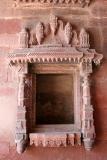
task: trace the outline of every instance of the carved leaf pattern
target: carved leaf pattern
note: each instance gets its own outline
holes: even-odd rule
[[[36,35],[37,41],[39,45],[41,44],[43,39],[44,39],[44,28],[43,23],[39,22],[36,26]]]

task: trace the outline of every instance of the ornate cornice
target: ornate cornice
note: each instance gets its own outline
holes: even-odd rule
[[[54,63],[65,62],[72,63],[89,62],[94,62],[96,64],[100,64],[100,62],[103,57],[100,53],[99,55],[95,50],[88,49],[90,50],[84,50],[82,51],[78,49],[70,47],[37,47],[38,48],[30,49],[20,49],[16,51],[13,53],[9,54],[8,59],[9,59],[9,63],[13,64],[22,63],[36,63],[34,62],[41,63]]]

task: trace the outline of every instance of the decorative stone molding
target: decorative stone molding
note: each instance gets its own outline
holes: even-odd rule
[[[30,135],[30,145],[35,145],[36,147],[40,146],[45,147],[62,147],[60,146],[66,147],[68,145],[74,146],[75,145],[81,145],[81,138],[80,134],[75,134],[71,133],[67,134],[61,133],[63,134],[59,133],[52,133],[54,134],[50,133],[51,134],[47,133],[49,134],[40,133],[42,134],[38,133],[40,134],[36,133],[37,134],[33,133],[31,134]]]
[[[40,5],[43,6],[41,5],[46,5],[47,7],[51,5],[54,6],[52,5],[57,6],[59,5],[60,7],[61,5],[64,6],[75,6],[82,7],[89,6],[92,0],[32,0],[34,1],[30,0],[26,0],[28,1],[22,0],[15,0],[15,6],[28,7],[36,7],[39,3],[39,7]]]
[[[83,50],[81,48],[80,52],[78,49],[70,47],[46,47],[40,46],[42,47],[37,47],[33,49],[31,48],[27,49],[17,50],[14,54],[10,54],[9,57],[9,62],[12,64],[30,63],[54,63],[63,62],[74,63],[78,64],[83,62],[90,63],[93,61],[96,65],[100,64],[101,58],[102,60],[102,55],[94,51],[96,50],[90,49],[81,51]]]
[[[94,49],[90,49],[89,39],[89,35],[85,29],[80,30],[79,35],[76,30],[74,30],[68,21],[64,27],[62,20],[53,15],[49,24],[50,32],[45,30],[45,24],[42,22],[38,23],[36,27],[31,30],[27,29],[21,32],[20,36],[20,49],[16,50],[8,56],[8,60],[11,65],[19,67],[18,71],[19,77],[18,103],[17,119],[16,128],[16,139],[17,149],[18,153],[22,153],[25,149],[29,143],[28,139],[30,139],[30,145],[34,144],[35,146],[52,147],[59,147],[63,146],[65,147],[69,145],[73,146],[77,144],[81,146],[81,140],[83,140],[84,144],[86,150],[91,150],[95,139],[95,129],[93,115],[93,107],[91,104],[91,99],[89,78],[91,73],[93,72],[92,64],[94,63],[97,65],[99,65],[104,55],[97,53]],[[39,74],[50,74],[48,73],[55,74],[72,74],[74,83],[74,118],[75,116],[74,124],[50,125],[43,125],[37,126],[36,123],[35,112],[36,114],[36,101],[33,105],[34,98],[33,95],[36,95],[36,90],[34,86],[36,86],[36,75]],[[62,32],[63,43],[58,44],[56,40],[56,36],[60,34],[60,28],[62,28]],[[47,37],[52,34],[52,42],[51,45],[49,39],[47,44],[45,40],[46,36],[47,32]],[[24,32],[28,30],[30,31],[30,39],[29,41],[27,33]],[[52,129],[54,130],[52,133]]]

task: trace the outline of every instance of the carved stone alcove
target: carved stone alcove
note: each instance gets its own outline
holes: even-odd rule
[[[57,17],[51,14],[50,23],[47,25],[42,22],[37,23],[35,28],[31,28],[23,29],[19,36],[20,48],[16,50],[9,55],[9,63],[14,66],[19,67],[19,73],[18,71],[19,79],[18,100],[17,115],[16,132],[16,136],[15,141],[17,145],[17,149],[18,153],[22,153],[24,151],[28,144],[37,146],[50,147],[64,147],[68,146],[81,145],[81,142],[84,142],[85,150],[91,150],[93,143],[95,139],[95,131],[93,115],[93,107],[91,103],[90,86],[90,75],[92,72],[92,64],[95,63],[96,65],[100,64],[103,57],[102,55],[97,53],[94,49],[90,49],[89,35],[85,29],[81,29],[79,33],[75,30],[69,22],[65,23]]]

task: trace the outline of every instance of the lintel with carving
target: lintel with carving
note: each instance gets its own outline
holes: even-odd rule
[[[19,36],[19,49],[16,50],[8,56],[9,63],[14,66],[19,67],[19,80],[17,116],[16,135],[15,141],[17,145],[17,149],[18,153],[22,153],[25,149],[30,140],[31,145],[47,147],[57,147],[70,145],[75,146],[73,145],[77,144],[81,145],[81,141],[83,138],[84,145],[87,150],[91,150],[93,143],[95,139],[95,129],[93,115],[93,107],[91,104],[90,85],[89,81],[89,77],[92,72],[92,65],[94,62],[97,66],[100,63],[103,57],[102,54],[97,53],[94,49],[90,49],[89,37],[89,33],[85,29],[81,29],[79,33],[75,30],[74,30],[68,21],[64,26],[63,22],[58,19],[58,17],[51,15],[50,22],[47,27],[41,22],[37,23],[36,27],[32,28],[23,29]],[[32,103],[32,95],[35,94],[35,90],[33,90],[33,85],[32,85],[34,81],[32,71],[29,75],[29,64],[39,64],[39,73],[42,67],[42,73],[45,69],[46,73],[53,73],[67,73],[73,71],[75,82],[75,97],[76,97],[74,106],[75,110],[75,115],[76,119],[74,125],[67,125],[63,126],[64,131],[60,130],[60,126],[50,126],[53,127],[58,127],[55,132],[49,132],[43,131],[44,127],[39,133],[39,129],[36,128],[35,119],[35,108]],[[45,63],[47,66],[46,68]]]

